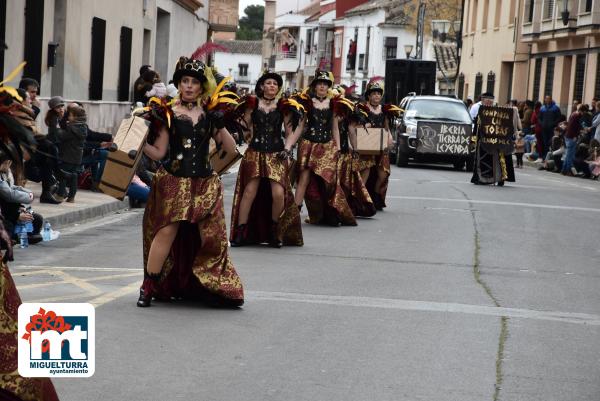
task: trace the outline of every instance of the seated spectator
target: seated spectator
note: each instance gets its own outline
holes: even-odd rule
[[[39,89],[39,84],[36,79],[30,78],[22,78],[19,84],[19,88],[24,90],[28,93],[31,106],[34,112],[34,119],[36,119],[40,112],[41,108],[40,102],[37,98]]]
[[[67,198],[66,201],[72,204],[75,200],[75,195],[77,191],[78,178],[83,154],[83,147],[87,133],[87,122],[85,110],[78,105],[70,105],[67,111],[67,124],[66,129],[56,128],[56,136],[58,141],[58,145],[60,165],[59,166],[61,177],[58,194],[62,199]],[[67,185],[69,189],[68,195],[66,189]]]
[[[590,143],[590,155],[587,161],[592,179],[598,180],[600,176],[600,141],[596,140],[597,139],[593,139]]]
[[[575,175],[586,178],[591,178],[591,173],[590,166],[587,162],[590,156],[589,147],[586,143],[581,143],[577,145],[577,148],[573,162],[573,166],[575,170]]]
[[[28,233],[29,243],[34,244],[42,240],[40,233],[43,223],[43,217],[36,213],[30,212],[30,205],[34,198],[33,194],[30,190],[14,185],[14,180],[11,170],[12,159],[7,152],[0,150],[0,206],[6,227],[11,236],[16,239],[18,233],[15,232],[15,227],[20,223],[32,222],[33,232]]]
[[[144,81],[143,77],[144,73],[153,68],[149,65],[142,65],[139,70],[139,76],[134,83],[133,88],[133,100],[134,104],[139,102],[145,104],[144,96],[145,92],[146,92],[150,89]]]
[[[559,125],[554,131],[554,135],[551,141],[551,148],[544,159],[543,165],[538,170],[545,170],[555,172],[560,172],[562,168],[562,162],[565,155],[565,150],[566,150],[564,142],[563,133]]]
[[[127,193],[128,198],[129,196],[129,203],[131,208],[142,207],[147,202],[150,191],[150,187],[144,182],[135,173],[129,187]]]

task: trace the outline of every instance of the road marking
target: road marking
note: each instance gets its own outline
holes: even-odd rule
[[[458,313],[489,316],[527,319],[559,322],[585,325],[600,326],[600,316],[590,314],[553,311],[541,311],[525,309],[463,304],[381,298],[308,294],[298,293],[270,292],[258,291],[246,291],[246,301],[275,301],[292,302],[366,308],[394,309],[399,310],[433,312]]]
[[[126,286],[118,288],[117,290],[107,293],[101,295],[89,301],[87,301],[96,307],[98,307],[112,301],[124,296],[127,296],[137,291],[139,291],[140,287],[140,282],[135,282]]]
[[[540,204],[536,204],[517,202],[496,201],[480,200],[467,199],[449,198],[420,197],[408,196],[394,196],[388,195],[386,199],[412,200],[427,201],[452,202],[479,204],[484,204],[504,206],[510,206],[512,207],[517,206],[544,209],[550,209],[570,211],[576,211],[600,213],[600,209],[594,208],[567,206]]]
[[[52,274],[56,274],[57,271],[64,270],[87,271],[99,271],[108,272],[112,271],[119,272],[126,272],[128,271],[142,273],[144,269],[140,268],[126,268],[104,267],[93,267],[71,266],[46,266],[24,265],[13,265],[15,266],[10,266],[10,270],[30,270],[43,269],[39,271],[29,272],[19,272],[18,275],[28,275],[37,274],[41,272]]]

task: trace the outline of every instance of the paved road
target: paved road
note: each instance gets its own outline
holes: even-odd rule
[[[468,174],[441,167],[393,169],[387,210],[374,218],[360,220],[359,227],[325,228],[304,225],[305,247],[276,250],[263,247],[237,248],[230,253],[244,283],[248,300],[242,310],[217,310],[186,303],[162,303],[145,310],[134,307],[141,276],[141,211],[134,211],[64,230],[61,240],[19,251],[11,268],[24,300],[85,301],[97,305],[97,363],[94,378],[54,380],[62,400],[200,400],[204,401],[373,400],[519,400],[600,400],[600,186],[594,182],[526,169],[517,171],[517,183],[502,188],[470,185]],[[226,189],[231,196],[231,177],[226,178]]]

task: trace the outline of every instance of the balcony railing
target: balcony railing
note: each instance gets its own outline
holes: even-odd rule
[[[278,60],[289,59],[296,59],[298,58],[297,51],[279,51],[276,55],[276,59]]]

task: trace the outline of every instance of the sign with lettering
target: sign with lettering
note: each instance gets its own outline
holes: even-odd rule
[[[469,139],[471,135],[472,129],[470,124],[418,121],[417,126],[417,136],[418,142],[416,151],[419,153],[437,154],[460,155],[469,155]]]
[[[515,130],[513,119],[514,108],[510,107],[481,106],[478,115],[478,140],[483,147],[488,151],[492,151],[497,150],[506,153],[512,152],[513,148],[513,141]]]

